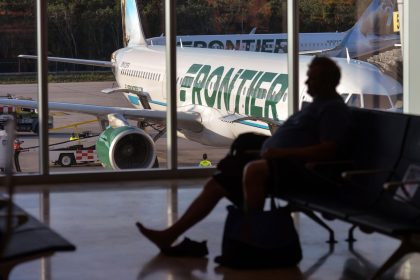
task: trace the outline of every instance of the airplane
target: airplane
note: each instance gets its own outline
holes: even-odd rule
[[[300,54],[321,54],[325,56],[357,58],[378,52],[381,50],[390,48],[400,43],[400,34],[393,31],[393,15],[396,0],[373,0],[353,27],[344,32],[299,33],[299,48]],[[194,47],[223,49],[275,53],[287,53],[287,33],[267,34],[256,34],[252,32],[248,34],[205,35],[183,35],[177,36],[177,44],[186,47]],[[165,45],[165,37],[161,36],[147,39],[148,43],[155,45]]]
[[[223,147],[228,147],[234,138],[242,133],[251,131],[269,135],[272,129],[287,118],[287,103],[288,87],[287,54],[244,52],[234,52],[223,50],[177,47],[177,111],[178,133],[181,137],[207,145]],[[148,45],[142,29],[135,0],[122,0],[124,48],[115,51],[111,57],[111,61],[103,61],[53,57],[48,57],[49,61],[54,61],[99,66],[111,68],[119,87],[103,90],[107,94],[124,94],[134,108],[102,106],[83,104],[49,102],[49,110],[78,112],[97,116],[101,121],[108,118],[109,124],[100,135],[96,145],[98,157],[104,167],[113,169],[146,168],[152,167],[156,158],[155,143],[157,137],[153,138],[143,129],[143,124],[165,126],[167,106],[166,108],[165,46]],[[338,90],[349,104],[367,108],[395,109],[394,101],[402,96],[402,86],[398,82],[382,73],[374,66],[365,62],[334,57],[342,72],[342,78]],[[311,56],[299,56],[300,101],[310,101],[304,82]],[[37,101],[7,99],[0,99],[0,104],[37,108]],[[129,120],[139,121],[137,126],[130,125]],[[22,55],[20,57],[36,59],[36,56]],[[164,128],[159,130],[158,137],[166,132]]]

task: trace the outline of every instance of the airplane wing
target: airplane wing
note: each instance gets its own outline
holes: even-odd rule
[[[112,68],[112,63],[109,61],[92,60],[78,59],[67,58],[57,57],[48,57],[48,61],[58,62],[76,64],[86,65],[93,66]],[[17,57],[21,58],[30,59],[37,59],[37,56],[33,55],[20,55]]]
[[[101,106],[84,104],[53,102],[49,102],[49,110],[83,113],[96,116],[101,119],[107,119],[107,114],[121,114],[124,118],[134,120],[140,120],[144,119],[149,121],[160,122],[166,122],[166,111],[162,111],[147,109],[140,109],[121,107]],[[201,121],[201,114],[194,112],[178,112],[177,116],[178,120],[178,128],[189,130],[195,132],[200,132],[203,128]],[[32,100],[24,100],[4,98],[0,98],[0,104],[6,105],[17,106],[28,108],[38,108],[37,102]]]

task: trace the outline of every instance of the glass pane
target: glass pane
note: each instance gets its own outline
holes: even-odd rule
[[[4,1],[0,4],[1,14],[0,19],[1,23],[0,40],[1,44],[0,51],[0,98],[4,98],[13,103],[20,101],[24,101],[37,100],[36,67],[35,61],[27,63],[18,58],[18,55],[26,53],[34,54],[36,51],[36,30],[34,1]],[[4,137],[11,141],[14,141],[16,152],[13,160],[14,170],[18,172],[38,172],[39,168],[38,157],[38,150],[20,152],[21,147],[30,147],[38,145],[37,128],[38,119],[36,110],[14,104],[0,104],[1,108],[0,113],[0,129],[3,129],[4,121],[10,116],[15,119],[16,130],[16,136],[15,140],[11,139],[10,135]],[[2,144],[0,168],[4,168],[5,155]]]
[[[209,160],[214,167],[225,156],[233,139],[242,133],[251,131],[270,135],[267,121],[276,122],[287,114],[282,97],[287,89],[287,66],[285,56],[277,53],[287,51],[285,17],[286,11],[285,1],[253,2],[236,0],[234,1],[177,1],[177,30],[178,58],[177,71],[180,79],[177,85],[179,118],[177,123],[182,129],[180,134],[178,163],[180,167],[188,167],[209,166]],[[195,114],[203,127],[198,130],[187,126],[180,119],[183,113]],[[159,45],[163,40],[159,36],[162,31],[158,30],[155,37],[150,40]]]
[[[299,1],[300,15],[300,46],[301,50],[307,46],[314,46],[309,54],[322,55],[334,58],[341,70],[341,80],[337,89],[338,93],[352,93],[351,97],[347,101],[348,105],[372,109],[402,111],[402,59],[400,43],[400,37],[397,20],[398,8],[395,1],[349,1],[345,0],[325,1],[311,1]],[[308,64],[311,60],[301,55],[301,62]],[[304,78],[300,77],[301,89],[304,85]],[[301,75],[306,76],[305,71],[300,71]],[[305,94],[306,90],[302,90],[300,94]]]
[[[166,155],[166,141],[154,139],[164,129],[166,108],[162,93],[165,69],[163,55],[147,51],[142,52],[136,49],[140,42],[139,20],[136,16],[135,1],[127,1],[127,24],[122,24],[120,3],[113,1],[59,1],[48,2],[48,40],[49,55],[56,58],[49,61],[49,101],[66,104],[50,104],[50,129],[49,140],[51,172],[78,172],[109,169],[146,168],[153,166],[156,161],[156,156],[162,157],[164,163]],[[1,60],[2,72],[11,73],[18,73],[12,81],[29,84],[14,86],[2,85],[2,92],[9,93],[18,97],[37,99],[36,70],[36,57],[17,59],[18,54],[36,55],[36,37],[34,7],[33,1],[22,1],[18,4],[2,4],[6,15],[1,19],[11,21],[1,31],[2,41],[1,56],[8,60]],[[38,172],[38,139],[30,132],[20,135],[23,150],[20,155],[22,172]],[[21,112],[27,116],[24,121],[28,129],[35,130],[36,112]],[[150,113],[144,113],[146,108],[161,111],[152,121]],[[113,117],[112,127],[108,126],[108,113],[119,113]],[[129,47],[124,49],[123,36],[130,38]],[[82,107],[85,105],[94,105],[102,107]],[[107,93],[101,93],[105,88]]]

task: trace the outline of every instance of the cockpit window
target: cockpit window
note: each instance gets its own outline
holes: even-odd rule
[[[403,95],[402,93],[400,94],[390,96],[391,100],[394,105],[395,108],[398,109],[402,109],[403,107]]]
[[[341,93],[340,95],[343,99],[345,102],[348,97],[350,95],[347,93]]]
[[[370,109],[374,109],[385,110],[390,109],[393,107],[391,103],[389,96],[385,95],[364,94],[363,94],[364,108]]]
[[[359,94],[350,94],[352,95],[348,98],[347,105],[354,107],[361,107],[361,99]]]

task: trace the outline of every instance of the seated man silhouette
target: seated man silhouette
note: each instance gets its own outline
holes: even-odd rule
[[[233,178],[226,172],[218,172],[208,180],[202,191],[177,222],[165,230],[151,230],[140,223],[136,223],[141,233],[164,252],[184,232],[207,216],[217,204],[221,198],[226,197],[239,207],[244,207],[245,210],[259,210],[263,208],[267,192],[267,179],[274,175],[280,178],[282,182],[310,181],[309,172],[305,172],[304,163],[310,161],[337,160],[346,149],[351,121],[350,111],[336,90],[341,76],[339,68],[333,60],[323,57],[315,57],[309,66],[306,83],[308,94],[313,97],[313,102],[309,104],[286,120],[284,124],[277,129],[275,133],[264,142],[260,153],[261,159],[251,161],[246,164],[241,174]],[[286,186],[276,184],[275,188],[281,188]],[[309,185],[308,187],[316,188],[316,185]]]

